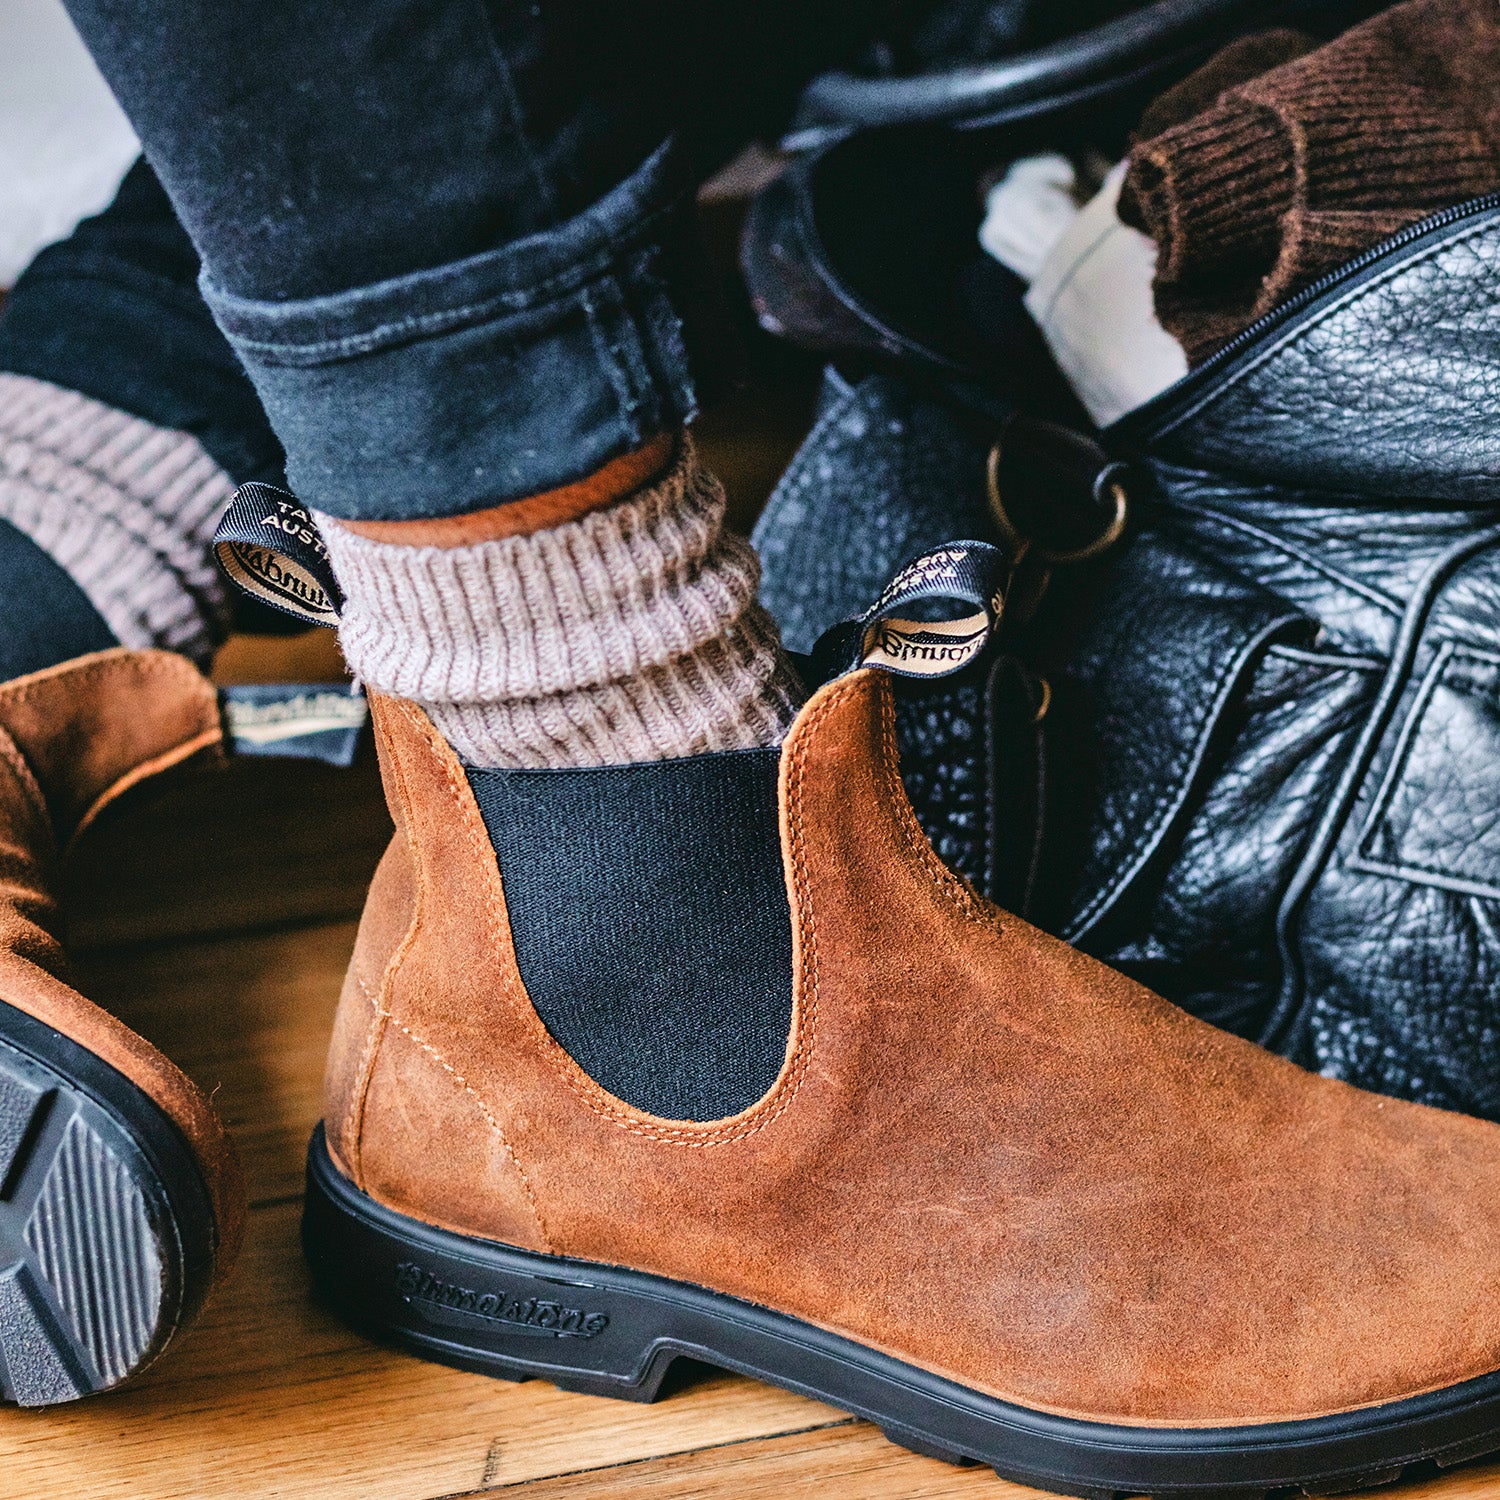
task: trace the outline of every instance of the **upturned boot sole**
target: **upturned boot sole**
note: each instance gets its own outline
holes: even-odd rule
[[[0,1001],[0,1398],[27,1407],[66,1402],[116,1385],[149,1365],[199,1307],[209,1287],[215,1262],[215,1222],[209,1192],[190,1146],[150,1096],[99,1057],[37,1020]]]
[[[310,1145],[303,1243],[317,1289],[342,1319],[374,1339],[448,1365],[509,1380],[544,1379],[565,1390],[643,1402],[656,1400],[673,1361],[686,1357],[786,1388],[866,1417],[902,1447],[949,1463],[990,1465],[1003,1478],[1045,1490],[1097,1500],[1144,1494],[1194,1500],[1232,1496],[1252,1500],[1274,1489],[1330,1494],[1392,1482],[1414,1463],[1450,1465],[1500,1450],[1500,1373],[1420,1396],[1329,1417],[1261,1425],[1171,1428],[1105,1424],[1067,1418],[1000,1401],[802,1320],[684,1282],[618,1267],[532,1252],[437,1228],[385,1207],[356,1188],[333,1166],[319,1125]]]

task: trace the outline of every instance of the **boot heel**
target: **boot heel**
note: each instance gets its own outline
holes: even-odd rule
[[[668,1331],[650,1300],[569,1272],[574,1263],[486,1241],[464,1241],[384,1208],[349,1183],[331,1163],[320,1124],[309,1148],[307,1192],[302,1231],[304,1249],[318,1292],[345,1321],[373,1338],[461,1368],[513,1380],[543,1378],[566,1390],[642,1402],[654,1401],[676,1352],[665,1344]]]

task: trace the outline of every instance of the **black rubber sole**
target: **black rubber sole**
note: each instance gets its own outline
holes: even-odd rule
[[[997,1400],[789,1316],[683,1282],[605,1265],[533,1253],[431,1227],[379,1205],[348,1182],[331,1163],[319,1126],[310,1147],[303,1241],[316,1286],[343,1319],[368,1335],[444,1363],[508,1379],[542,1378],[568,1390],[648,1402],[656,1398],[672,1361],[685,1356],[815,1397],[874,1421],[896,1444],[947,1462],[988,1464],[1007,1480],[1093,1500],[1145,1494],[1196,1500],[1263,1496],[1274,1490],[1328,1494],[1391,1482],[1413,1463],[1448,1465],[1500,1450],[1500,1373],[1386,1406],[1308,1421],[1224,1428],[1143,1428],[1060,1418]]]
[[[207,1291],[213,1269],[215,1230],[209,1193],[187,1143],[151,1098],[94,1054],[20,1011],[0,1001],[0,1399],[31,1408],[68,1401],[117,1385],[148,1365],[195,1312]]]

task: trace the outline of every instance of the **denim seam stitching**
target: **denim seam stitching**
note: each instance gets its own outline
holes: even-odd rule
[[[337,338],[308,342],[257,338],[229,330],[227,335],[237,349],[274,361],[274,356],[283,351],[304,357],[290,363],[309,364],[372,353],[384,347],[498,321],[504,316],[541,312],[566,305],[568,299],[586,293],[591,283],[613,279],[617,248],[612,245],[564,272],[551,274],[525,286],[514,288],[452,307],[382,323],[373,328]],[[671,212],[671,204],[642,219],[625,242],[641,237]]]
[[[627,368],[627,359],[618,340],[612,341],[603,317],[595,307],[588,287],[582,287],[577,294],[594,346],[607,380],[614,393],[622,424],[640,405],[639,397],[633,389]],[[616,316],[609,320],[611,327],[618,328],[623,325],[623,287],[615,275],[600,277],[601,286],[607,286],[615,293]]]
[[[560,217],[556,196],[540,164],[525,126],[525,119],[513,72],[496,36],[491,12],[482,0],[476,0],[471,8],[479,14],[490,57],[500,78],[507,111],[513,129],[525,155],[526,162],[537,187],[556,223]]]
[[[613,389],[623,424],[641,403],[638,392],[633,390],[627,364],[634,363],[620,345],[621,341],[611,342],[602,317],[590,294],[589,283],[585,282],[577,289],[577,301],[588,327],[607,380]],[[491,57],[501,77],[507,111],[534,181],[556,224],[562,217],[555,192],[541,165],[526,127],[525,118],[512,69],[494,33],[493,21],[481,3]],[[598,279],[603,287],[609,288],[618,307],[625,304],[624,289],[614,265],[616,255],[612,248],[605,252],[605,265]],[[623,319],[611,319],[617,328]]]

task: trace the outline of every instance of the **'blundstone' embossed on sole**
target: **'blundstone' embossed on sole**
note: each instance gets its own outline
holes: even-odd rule
[[[1271,1488],[1300,1487],[1321,1495],[1395,1480],[1408,1465],[1431,1460],[1445,1467],[1500,1448],[1500,1374],[1449,1391],[1321,1422],[1166,1431],[1062,1419],[1004,1403],[807,1323],[691,1285],[600,1264],[550,1257],[447,1232],[390,1211],[354,1189],[332,1164],[319,1130],[310,1148],[304,1242],[318,1289],[345,1320],[374,1338],[448,1364],[509,1380],[546,1379],[566,1390],[643,1402],[656,1401],[673,1362],[685,1356],[798,1390],[870,1419],[901,1446],[950,1463],[987,1463],[1005,1478],[1047,1490],[1102,1500],[1140,1494],[1261,1496]],[[566,1302],[594,1309],[574,1332],[550,1312]],[[550,1310],[528,1325],[495,1315],[501,1306]]]
[[[509,1332],[549,1338],[593,1338],[608,1326],[608,1314],[566,1306],[550,1298],[503,1290],[484,1291],[447,1281],[417,1263],[407,1261],[396,1265],[394,1287],[403,1302],[422,1311],[428,1317],[441,1323],[446,1315],[455,1315],[460,1325],[471,1319],[505,1325]]]

